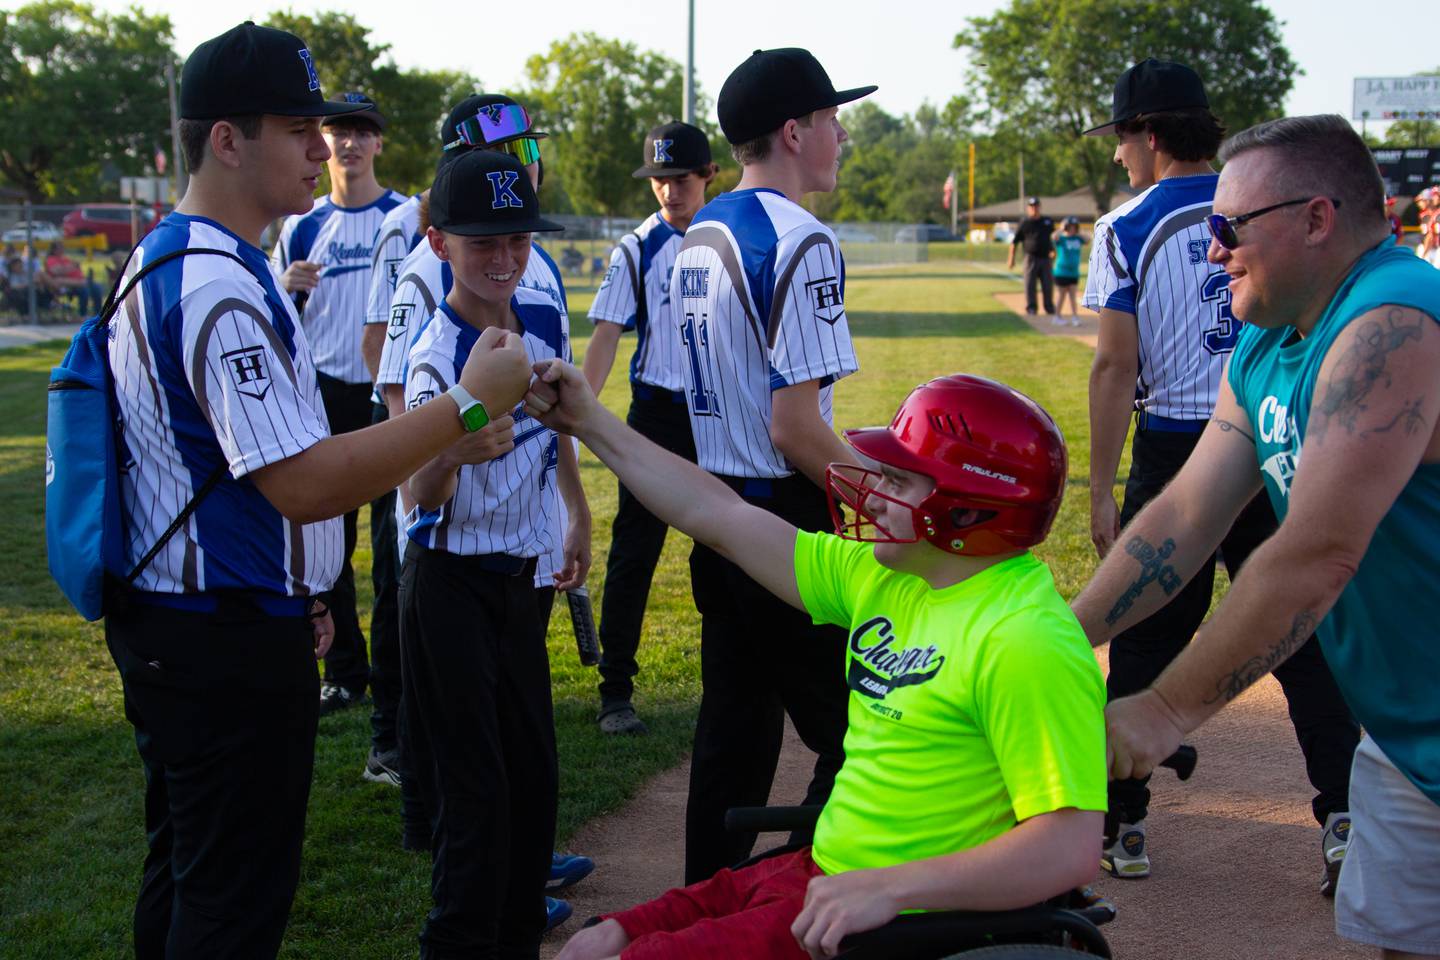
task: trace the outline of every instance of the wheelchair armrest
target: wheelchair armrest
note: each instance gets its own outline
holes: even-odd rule
[[[1016,938],[1065,932],[1094,956],[1111,958],[1109,945],[1096,926],[1095,920],[1106,921],[1097,914],[1094,920],[1078,911],[1047,906],[1038,906],[1018,910],[990,912],[952,911],[902,915],[882,927],[849,936],[842,941],[840,956],[849,960],[901,960],[905,958],[931,958],[969,947],[983,946],[990,942],[1017,942]]]
[[[732,833],[787,832],[813,830],[822,809],[821,805],[782,807],[738,807],[727,810],[724,821],[725,829]]]

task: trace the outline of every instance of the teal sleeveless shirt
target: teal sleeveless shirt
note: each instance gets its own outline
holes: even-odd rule
[[[1388,757],[1429,798],[1440,804],[1440,464],[1421,464],[1381,522],[1354,576],[1317,632],[1334,677],[1360,723]],[[1412,307],[1440,322],[1440,271],[1388,238],[1356,262],[1308,337],[1297,339],[1293,327],[1269,330],[1245,325],[1228,367],[1229,383],[1256,431],[1256,451],[1268,495],[1281,521],[1286,515],[1291,481],[1301,457],[1316,381],[1327,352],[1348,323],[1383,304]]]

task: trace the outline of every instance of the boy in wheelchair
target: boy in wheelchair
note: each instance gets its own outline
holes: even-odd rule
[[[1028,549],[1044,539],[1060,506],[1066,478],[1065,442],[1051,418],[1034,402],[1002,384],[965,374],[937,379],[915,388],[888,427],[846,431],[846,439],[874,469],[832,465],[828,478],[838,536],[803,532],[738,498],[725,483],[638,436],[599,405],[574,367],[556,362],[539,365],[526,408],[548,426],[579,437],[656,516],[721,552],[768,589],[820,622],[846,625],[850,635],[842,663],[851,689],[845,763],[819,819],[813,846],[730,871],[611,916],[572,937],[560,960],[834,956],[844,935],[879,927],[906,910],[1005,910],[1039,903],[1092,879],[1098,862],[1106,797],[1103,681],[1090,647],[1044,565]]]

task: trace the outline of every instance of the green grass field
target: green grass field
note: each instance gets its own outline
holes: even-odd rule
[[[4,765],[0,804],[0,958],[106,958],[128,956],[130,914],[144,851],[141,768],[122,709],[120,685],[98,626],[84,623],[67,607],[46,573],[41,517],[45,379],[62,346],[49,344],[0,353],[0,509],[11,520],[0,529],[0,755]],[[1018,386],[1054,413],[1070,443],[1069,492],[1054,533],[1040,551],[1067,597],[1078,591],[1095,566],[1088,538],[1086,381],[1091,352],[1074,341],[1037,335],[995,302],[991,293],[1016,286],[992,272],[951,261],[851,272],[848,289],[850,323],[864,370],[836,388],[837,426],[884,424],[909,388],[928,377],[959,371],[982,373]],[[415,936],[428,905],[428,858],[400,851],[397,790],[364,782],[360,775],[368,743],[368,712],[357,710],[321,721],[302,876],[283,956],[344,960],[414,956]],[[672,534],[657,575],[640,655],[638,708],[653,732],[645,738],[606,739],[594,729],[595,673],[579,666],[564,609],[552,620],[550,643],[561,766],[560,844],[584,821],[622,804],[648,776],[677,762],[686,752],[698,701],[698,622],[688,594],[688,540]],[[595,518],[593,593],[598,604],[616,494],[615,478],[587,452],[581,466]],[[572,297],[577,355],[584,352],[589,293]],[[617,371],[604,398],[618,412],[628,399]],[[362,550],[355,560],[367,610],[370,556]]]

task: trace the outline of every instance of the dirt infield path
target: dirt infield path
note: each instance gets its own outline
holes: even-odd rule
[[[1116,903],[1120,916],[1104,930],[1119,960],[1318,960],[1371,957],[1375,954],[1334,934],[1332,902],[1320,896],[1319,829],[1309,811],[1311,791],[1278,684],[1269,676],[1190,738],[1201,754],[1196,775],[1183,785],[1167,770],[1156,777],[1148,828],[1154,874],[1144,881],[1115,881],[1097,873],[1095,887]],[[688,769],[688,763],[655,777],[624,809],[586,824],[571,841],[571,848],[596,859],[597,872],[569,893],[576,917],[542,948],[542,957],[550,958],[586,917],[638,903],[682,882],[683,825]],[[803,795],[812,759],[790,730],[771,803],[795,803]],[[1075,337],[1093,348],[1097,330],[1093,313],[1083,312],[1080,328],[1053,326],[1047,317],[1025,317],[1022,292],[996,294],[996,299],[1043,334]],[[761,838],[761,847],[784,841],[779,835]]]
[[[1119,960],[1311,960],[1370,957],[1374,954],[1334,934],[1332,903],[1317,892],[1320,873],[1319,831],[1308,809],[1311,793],[1278,685],[1268,677],[1190,738],[1201,758],[1192,780],[1181,785],[1168,770],[1157,776],[1154,801],[1148,823],[1154,875],[1144,881],[1118,881],[1098,876],[1094,886],[1116,903],[1120,916],[1104,930]],[[596,859],[597,872],[569,893],[576,917],[544,945],[542,957],[551,957],[585,917],[639,903],[681,883],[683,820],[688,763],[655,777],[627,807],[583,826],[569,846]],[[794,803],[802,796],[812,760],[793,733],[788,737],[771,802]]]

